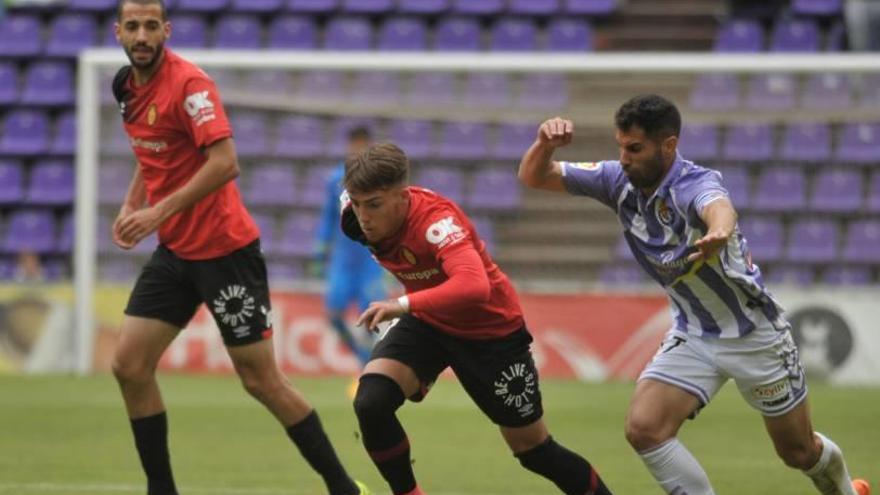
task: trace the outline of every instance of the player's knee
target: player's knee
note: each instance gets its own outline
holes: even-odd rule
[[[239,369],[239,377],[243,387],[247,393],[261,402],[265,402],[268,398],[279,395],[281,387],[283,389],[283,382],[280,373],[264,372],[253,370],[243,371]]]
[[[372,420],[392,414],[403,404],[405,398],[399,385],[389,377],[379,374],[366,374],[361,377],[358,389],[353,403],[355,412],[361,424],[368,423]]]
[[[141,361],[133,359],[124,359],[119,356],[115,356],[112,362],[111,367],[113,375],[120,384],[139,383],[149,381],[152,377],[155,371],[155,366],[151,366]]]
[[[662,443],[670,438],[669,434],[665,433],[661,425],[656,422],[630,416],[627,419],[625,425],[625,437],[632,447],[637,451],[641,451],[649,449]]]

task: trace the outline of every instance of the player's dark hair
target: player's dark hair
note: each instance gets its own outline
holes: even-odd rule
[[[681,117],[679,111],[672,102],[661,96],[653,94],[636,96],[624,103],[618,110],[615,116],[615,124],[618,129],[625,132],[630,130],[634,126],[641,128],[650,139],[657,141],[663,140],[670,136],[679,136],[681,129]]]
[[[355,126],[349,130],[347,134],[349,141],[362,140],[368,141],[372,138],[370,129],[365,126]]]
[[[160,6],[162,19],[163,21],[167,21],[167,10],[165,4],[163,0],[119,0],[117,7],[117,20],[121,20],[122,16],[122,12],[124,5],[128,3],[132,3],[144,6],[144,5],[157,4]]]
[[[404,152],[397,146],[392,143],[378,143],[370,146],[362,152],[347,158],[345,163],[344,186],[348,191],[363,193],[376,191],[406,184],[408,180],[409,162]]]

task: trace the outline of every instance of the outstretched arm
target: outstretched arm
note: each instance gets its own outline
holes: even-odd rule
[[[721,248],[726,245],[735,228],[737,220],[737,214],[730,200],[725,197],[719,197],[705,206],[700,213],[700,217],[707,226],[707,232],[703,237],[696,241],[695,247],[699,250],[688,256],[688,261],[695,261],[701,259],[710,259]]]
[[[186,184],[151,207],[135,211],[119,222],[117,234],[122,242],[135,244],[154,231],[168,218],[189,207],[237,177],[240,171],[236,155],[234,143],[231,138],[223,138],[204,148],[207,160],[199,170]]]
[[[521,160],[518,173],[519,180],[525,185],[532,188],[560,192],[566,191],[562,180],[562,165],[558,162],[551,159],[556,148],[566,146],[571,142],[573,135],[573,122],[557,117],[546,121],[539,127],[536,139]]]

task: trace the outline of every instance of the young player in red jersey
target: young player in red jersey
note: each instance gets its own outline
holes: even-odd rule
[[[265,263],[260,249],[258,229],[245,208],[233,180],[239,172],[232,132],[213,81],[202,70],[163,47],[172,30],[161,0],[121,0],[115,34],[132,64],[121,69],[112,84],[138,164],[126,197],[111,231],[114,243],[127,250],[157,229],[160,243],[137,280],[126,309],[112,368],[127,408],[150,495],[177,495],[168,453],[166,412],[154,374],[163,352],[204,301],[213,314],[235,368],[246,390],[264,405],[280,421],[304,457],[323,478],[330,494],[347,495],[368,493],[348,476],[338,459],[312,406],[293,388],[276,364],[272,342],[271,310]]]
[[[408,439],[395,413],[407,398],[419,402],[444,368],[452,367],[462,386],[483,412],[500,427],[502,435],[522,466],[551,480],[566,494],[611,494],[588,461],[553,441],[544,422],[537,372],[529,349],[532,338],[526,329],[516,293],[507,277],[491,259],[469,219],[456,204],[428,190],[407,186],[408,161],[403,151],[393,144],[378,144],[347,160],[344,179],[347,195],[343,195],[342,226],[347,236],[369,246],[377,260],[405,286],[406,295],[396,300],[373,302],[357,321],[372,329],[385,320],[393,323],[375,347],[361,377],[354,403],[366,450],[395,494],[422,494],[413,476]]]

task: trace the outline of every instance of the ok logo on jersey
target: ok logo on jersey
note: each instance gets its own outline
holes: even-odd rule
[[[441,248],[464,237],[462,228],[455,224],[453,216],[449,216],[429,226],[426,232],[426,239],[431,243],[437,245]]]
[[[184,99],[184,107],[189,116],[193,119],[195,125],[198,126],[215,118],[213,102],[208,97],[209,93],[208,89],[190,94]]]

